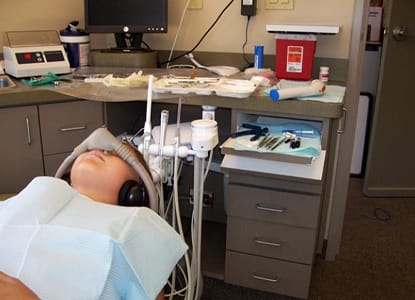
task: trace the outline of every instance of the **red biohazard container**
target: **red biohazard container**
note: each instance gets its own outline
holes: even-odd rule
[[[312,80],[312,71],[317,38],[315,34],[276,34],[276,76],[280,79],[303,80]]]

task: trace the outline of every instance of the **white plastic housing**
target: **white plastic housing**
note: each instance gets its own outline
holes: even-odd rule
[[[217,122],[213,120],[205,119],[198,119],[200,120],[195,120],[191,122],[192,132],[192,149],[196,151],[209,151],[213,149],[218,143],[218,135]]]

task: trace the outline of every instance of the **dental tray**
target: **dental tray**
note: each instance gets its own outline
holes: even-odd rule
[[[220,146],[222,154],[226,155],[227,154],[243,156],[268,160],[285,162],[289,163],[304,164],[310,165],[315,158],[310,155],[296,155],[296,152],[291,153],[286,153],[288,152],[283,153],[276,151],[260,151],[248,148],[244,149],[245,148],[235,147],[235,139],[229,138]],[[237,139],[247,139],[243,137]]]
[[[256,85],[252,82],[248,80],[208,77],[197,77],[193,78],[187,77],[170,77],[166,78],[162,78],[154,82],[152,90],[157,93],[189,94],[192,93],[199,95],[208,95],[215,94],[219,96],[239,98],[244,98],[249,96],[256,90]]]
[[[276,124],[262,123],[258,122],[254,123],[243,123],[242,129],[235,133],[221,145],[221,150],[222,154],[229,154],[291,163],[306,164],[312,164],[314,160],[320,156],[321,152],[321,135],[318,128],[310,124],[303,122],[283,122]],[[287,134],[292,134],[292,136],[299,138],[300,142],[297,147],[293,148],[291,144],[287,142]],[[262,130],[258,133],[263,135],[256,137],[254,133],[244,129],[255,128],[256,127]],[[266,138],[269,141],[276,140],[269,148],[267,145]]]

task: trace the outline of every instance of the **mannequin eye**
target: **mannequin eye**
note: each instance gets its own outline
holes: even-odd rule
[[[113,151],[103,150],[103,153],[106,155],[113,155],[114,154]]]

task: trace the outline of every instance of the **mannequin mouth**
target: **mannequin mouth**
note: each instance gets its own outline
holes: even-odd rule
[[[98,159],[102,161],[105,161],[104,156],[104,155],[101,151],[97,150],[93,150],[88,153],[88,157],[93,157]]]

